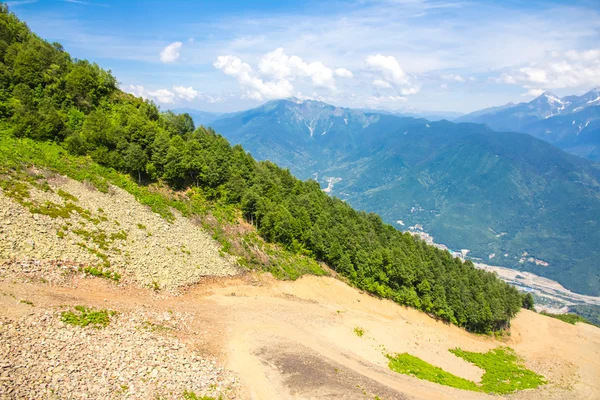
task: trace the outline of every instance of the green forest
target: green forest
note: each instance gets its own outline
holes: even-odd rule
[[[122,92],[111,73],[88,61],[72,59],[59,43],[48,43],[37,36],[2,4],[0,12],[0,130],[14,137],[59,143],[71,154],[89,158],[100,165],[129,174],[141,185],[164,184],[177,191],[196,188],[212,201],[230,205],[240,209],[244,218],[253,225],[265,240],[326,263],[353,285],[376,295],[426,312],[433,316],[475,332],[490,332],[506,328],[522,306],[533,307],[532,301],[491,273],[476,269],[470,261],[464,262],[384,223],[378,215],[354,210],[344,202],[323,193],[317,181],[299,181],[288,171],[268,162],[257,162],[239,146],[232,146],[211,128],[195,127],[190,115],[161,112],[155,104]]]

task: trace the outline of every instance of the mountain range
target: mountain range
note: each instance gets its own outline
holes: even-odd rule
[[[182,114],[186,113],[191,116],[196,126],[207,125],[225,115],[224,113],[212,112],[204,111],[188,108],[180,108],[176,109],[172,109],[171,111],[176,114]]]
[[[385,221],[396,224],[399,229],[426,233],[453,250],[468,249],[472,259],[529,271],[557,280],[570,289],[587,294],[600,295],[600,278],[598,271],[600,232],[597,226],[600,214],[600,166],[590,161],[574,156],[528,134],[495,131],[483,124],[428,120],[332,106],[323,102],[292,98],[272,101],[251,110],[226,115],[211,122],[211,126],[233,143],[239,143],[256,158],[269,160],[290,169],[297,177],[317,179],[330,194],[341,198],[360,209],[380,214]],[[562,118],[559,106],[546,111]],[[539,113],[538,121],[544,121],[544,113]],[[543,107],[543,96],[538,102]]]
[[[456,118],[455,122],[472,122],[485,124],[496,130],[521,132],[530,134],[538,138],[546,141],[570,153],[596,161],[600,161],[600,88],[595,88],[581,96],[574,96],[559,97],[547,92],[528,103],[511,104],[482,110]]]

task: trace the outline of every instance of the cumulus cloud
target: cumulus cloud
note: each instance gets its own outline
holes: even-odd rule
[[[408,83],[408,79],[395,57],[391,56],[385,56],[380,54],[368,56],[366,59],[365,63],[368,69],[380,72],[385,80],[391,83],[394,83],[398,85],[403,85]]]
[[[180,56],[180,50],[182,46],[182,42],[173,42],[164,48],[160,53],[160,58],[161,62],[166,63],[172,63],[178,60]]]
[[[186,88],[187,87],[181,86],[173,86],[173,89],[177,96],[185,100],[190,101],[194,100],[198,95],[199,92],[193,89],[191,86]]]
[[[213,64],[213,66],[228,75],[236,78],[240,85],[246,89],[245,97],[257,100],[281,98],[289,97],[293,94],[294,88],[288,80],[283,78],[272,81],[264,81],[258,77],[249,64],[241,61],[238,57],[229,55],[219,56]],[[278,72],[279,76],[287,76],[285,72]]]
[[[333,76],[333,71],[318,61],[309,63],[304,62],[300,57],[294,55],[290,56],[286,55],[283,48],[278,48],[272,52],[265,54],[260,60],[258,64],[258,68],[261,74],[277,79],[287,79],[294,80],[297,76],[310,78],[315,87],[323,87],[331,89],[335,89],[335,80]]]
[[[212,65],[227,75],[237,78],[238,83],[246,90],[244,97],[257,100],[284,98],[292,96],[294,92],[294,87],[291,83],[301,78],[308,78],[314,88],[324,88],[336,91],[334,71],[318,61],[307,63],[297,56],[288,56],[281,47],[273,51],[265,54],[259,59],[257,72],[247,63],[232,55],[219,56]],[[344,69],[337,69],[343,74],[351,76],[351,72]]]
[[[175,102],[176,95],[172,92],[167,89],[159,89],[155,91],[148,91],[147,94],[148,96],[157,100],[158,102],[167,104],[171,104]]]
[[[384,89],[388,88],[392,88],[392,85],[389,83],[385,81],[380,79],[377,79],[372,82],[372,85],[377,88]]]
[[[544,90],[542,89],[538,89],[532,88],[534,89],[530,89],[526,92],[521,95],[524,96],[528,96],[537,97],[544,93]]]
[[[127,92],[139,97],[146,99],[151,99],[164,104],[173,104],[178,100],[187,101],[191,101],[197,98],[213,103],[224,102],[225,100],[221,98],[203,94],[193,89],[194,87],[174,86],[172,91],[166,88],[154,90],[147,90],[143,85],[130,85],[124,90]]]
[[[340,77],[345,78],[351,78],[353,77],[353,73],[349,70],[345,68],[339,68],[335,69],[335,74]]]
[[[394,56],[385,56],[380,54],[368,56],[365,60],[366,69],[380,75],[380,79],[377,79],[372,83],[379,88],[386,87],[385,83],[396,89],[398,93],[404,96],[418,93],[420,90],[420,86],[412,84],[408,76],[407,76]]]
[[[592,49],[583,51],[570,50],[562,53],[556,51],[550,52],[546,58],[537,62],[522,66],[502,74],[496,81],[509,84],[518,84],[528,89],[532,87],[542,87],[547,89],[566,88],[587,87],[600,85],[600,49]]]
[[[420,87],[419,85],[415,85],[407,88],[402,88],[399,90],[400,94],[405,96],[409,95],[413,95],[419,93],[421,88]]]

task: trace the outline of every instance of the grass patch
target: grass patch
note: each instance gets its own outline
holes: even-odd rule
[[[193,391],[184,391],[182,395],[185,400],[221,400],[223,396],[219,396],[219,398],[218,399],[213,397],[207,396],[200,396],[196,395]]]
[[[359,337],[363,337],[365,332],[363,328],[359,327],[355,327],[354,329],[354,333]]]
[[[389,360],[389,368],[399,373],[410,375],[436,383],[460,389],[495,394],[506,394],[519,390],[536,388],[546,383],[545,378],[525,368],[522,362],[510,347],[500,347],[484,353],[467,352],[457,348],[449,351],[454,354],[477,366],[485,371],[480,384],[458,377],[407,353],[386,356]]]
[[[121,276],[119,273],[102,268],[92,267],[87,267],[83,268],[83,272],[89,275],[102,278],[111,280],[116,282],[120,282]]]
[[[577,314],[570,313],[562,314],[558,314],[548,313],[543,311],[539,314],[543,315],[560,320],[567,323],[574,325],[578,322],[586,323],[592,325],[596,325],[587,319]]]
[[[65,201],[69,200],[75,202],[79,201],[78,200],[78,198],[71,194],[61,189],[59,189],[57,193],[60,197],[62,197]]]
[[[97,310],[93,310],[84,306],[75,306],[73,311],[66,311],[61,314],[61,321],[67,324],[84,327],[91,326],[95,328],[103,328],[109,325],[110,321],[110,317],[116,315],[116,311],[109,311],[105,309]]]
[[[148,321],[144,321],[141,326],[142,329],[152,332],[157,333],[163,333],[172,332],[174,329],[168,326],[160,324],[158,324]]]
[[[27,300],[20,300],[20,303],[26,304],[32,306],[33,308],[34,304],[32,301]]]

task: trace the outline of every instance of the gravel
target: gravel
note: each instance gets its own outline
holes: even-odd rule
[[[218,366],[217,361],[200,355],[189,349],[174,334],[187,329],[185,325],[186,315],[177,313],[160,314],[142,311],[136,311],[111,317],[111,323],[105,329],[85,328],[63,324],[60,319],[60,310],[45,309],[37,311],[17,320],[0,317],[0,399],[48,399],[52,398],[87,399],[147,399],[151,398],[180,399],[185,391],[194,392],[198,397],[209,396],[216,398],[237,399],[238,379],[230,372]]]
[[[196,283],[204,276],[228,276],[240,273],[240,269],[234,259],[220,253],[220,245],[206,232],[197,226],[188,218],[177,216],[174,222],[170,223],[137,201],[133,196],[119,188],[111,186],[108,194],[102,193],[90,186],[61,176],[48,180],[53,192],[45,192],[30,186],[31,200],[38,204],[48,201],[63,205],[66,201],[57,194],[60,189],[76,197],[74,204],[88,211],[91,217],[101,221],[96,224],[74,212],[66,219],[30,213],[28,209],[7,197],[0,190],[0,261],[45,260],[55,262],[70,262],[89,265],[100,265],[102,260],[80,244],[84,243],[89,249],[101,252],[107,256],[112,269],[122,274],[124,278],[145,286],[171,289]],[[108,249],[102,249],[91,239],[75,234],[75,230],[83,230],[96,234],[126,234],[126,239],[117,238],[109,242]]]

